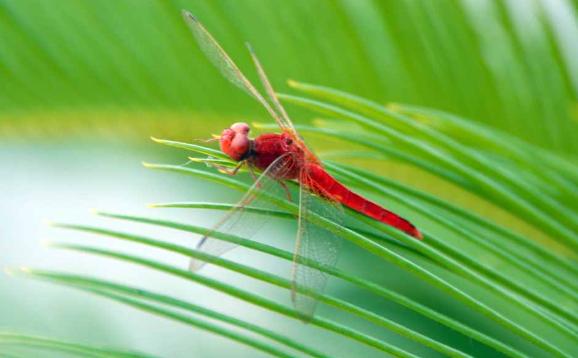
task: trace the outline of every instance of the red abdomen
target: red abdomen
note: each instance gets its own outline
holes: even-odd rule
[[[328,173],[320,166],[316,164],[308,164],[307,167],[310,182],[300,184],[306,185],[313,191],[323,196],[329,197],[340,202],[344,205],[369,217],[396,228],[416,238],[421,240],[423,237],[416,227],[407,220],[353,192],[340,183]]]

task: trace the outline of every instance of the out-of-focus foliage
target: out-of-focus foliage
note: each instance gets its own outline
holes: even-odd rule
[[[108,349],[61,341],[43,337],[25,335],[8,332],[0,332],[0,351],[4,357],[19,357],[21,353],[29,356],[36,356],[42,352],[52,352],[60,356],[65,355],[99,358],[109,357],[110,358],[145,358],[150,356],[139,353],[134,353],[125,351]],[[20,349],[26,349],[24,353]]]
[[[26,275],[71,286],[190,327],[192,336],[204,339],[201,330],[274,356],[307,355],[381,356],[385,351],[395,356],[576,356],[578,223],[576,213],[578,133],[578,25],[576,3],[569,0],[464,0],[414,1],[410,0],[166,1],[0,0],[0,139],[113,137],[129,144],[152,135],[174,139],[204,138],[239,119],[267,121],[266,113],[218,74],[197,48],[179,14],[182,7],[194,13],[218,39],[244,70],[251,67],[244,43],[250,41],[277,89],[292,94],[283,96],[299,129],[327,161],[327,167],[348,185],[412,219],[427,235],[422,243],[382,226],[378,235],[331,224],[351,244],[337,270],[327,269],[335,286],[322,297],[319,314],[307,327],[300,323],[287,301],[287,272],[278,270],[291,259],[291,252],[276,247],[278,235],[293,235],[285,219],[295,213],[292,204],[285,204],[282,212],[258,212],[278,218],[277,233],[267,241],[241,241],[258,259],[243,262],[209,257],[221,271],[193,275],[173,261],[168,264],[155,256],[161,249],[177,256],[204,256],[184,246],[143,227],[142,233],[84,225],[61,225],[67,228],[123,240],[136,245],[127,253],[104,241],[100,247],[91,243],[62,243],[60,247],[130,263],[184,282],[163,293],[143,287],[146,274],[129,284],[95,275],[47,268],[22,271]],[[27,347],[100,352],[96,348],[26,335],[3,334],[0,343]],[[122,214],[101,213],[122,223],[148,224],[190,234],[204,232],[205,228],[184,222]],[[171,290],[196,287],[195,282],[235,298],[237,311],[228,310],[219,302],[201,302],[204,295],[181,298]],[[152,165],[156,168],[191,174],[239,190],[247,190],[245,182],[208,171],[173,165]],[[218,210],[230,208],[229,204],[181,202],[163,206]],[[211,149],[166,140],[171,145],[227,160]],[[216,347],[228,353],[240,346],[233,343]],[[291,78],[323,87],[294,82],[289,88],[284,81]],[[114,171],[104,173],[101,180],[114,180]],[[275,295],[261,287],[273,287],[284,294]],[[243,315],[257,310],[262,316]]]
[[[196,47],[180,17],[180,10],[185,7],[199,17],[243,68],[250,63],[243,44],[248,40],[254,46],[278,88],[289,78],[330,86],[382,102],[401,102],[441,109],[506,130],[540,145],[569,153],[577,154],[578,110],[578,51],[575,43],[578,33],[575,4],[568,0],[502,1],[479,0],[401,1],[352,0],[324,1],[297,0],[280,2],[262,0],[232,1],[122,0],[82,1],[2,0],[0,4],[0,132],[11,135],[36,134],[40,136],[75,130],[99,129],[106,133],[142,135],[161,132],[190,136],[186,129],[206,127],[205,116],[222,116],[224,124],[234,115],[263,117],[263,112],[219,78]]]

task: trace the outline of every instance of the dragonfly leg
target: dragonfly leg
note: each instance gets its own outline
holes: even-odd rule
[[[208,164],[215,168],[220,172],[231,176],[236,175],[239,170],[245,163],[244,161],[240,161],[233,169],[231,169],[227,167],[214,164]]]
[[[292,201],[292,198],[291,193],[286,183],[280,180],[278,181],[281,187],[285,190],[287,197],[289,201]]]
[[[249,172],[252,178],[255,182],[257,182],[257,178],[258,179],[256,174],[252,165],[248,165]]]
[[[258,180],[258,178],[254,170],[254,168],[253,166],[249,164],[248,166],[249,172],[254,181],[257,188],[261,188],[261,184]]]

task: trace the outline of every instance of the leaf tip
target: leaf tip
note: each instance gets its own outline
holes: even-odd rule
[[[287,81],[287,85],[292,88],[297,88],[299,86],[299,82],[295,80],[291,79],[288,79]]]
[[[40,243],[41,246],[44,247],[50,247],[54,246],[54,243],[52,241],[48,240],[41,240]]]
[[[7,276],[14,277],[19,274],[28,274],[32,272],[30,268],[23,266],[19,267],[4,267],[3,271]]]
[[[8,276],[13,277],[15,274],[16,269],[12,267],[4,267],[3,269],[4,273]]]
[[[58,225],[53,221],[48,219],[47,219],[43,219],[42,221],[43,225],[51,227],[54,227]]]
[[[399,112],[401,110],[401,106],[397,103],[393,102],[389,102],[385,104],[385,107],[390,110],[394,112]]]

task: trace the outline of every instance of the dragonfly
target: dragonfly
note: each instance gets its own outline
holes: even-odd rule
[[[313,317],[317,301],[314,293],[320,294],[324,290],[328,277],[326,268],[332,268],[336,263],[341,239],[325,226],[319,224],[319,218],[338,224],[343,221],[343,205],[372,219],[391,226],[417,239],[423,238],[419,230],[409,221],[350,190],[326,171],[321,161],[308,147],[296,129],[278,98],[259,60],[248,44],[249,52],[267,97],[263,96],[244,74],[216,40],[190,12],[183,10],[183,17],[202,51],[230,82],[239,87],[260,103],[279,126],[281,133],[265,133],[251,139],[249,124],[242,122],[234,123],[213,139],[219,141],[221,151],[237,163],[233,168],[211,164],[225,174],[236,175],[242,167],[247,167],[255,180],[252,186],[238,203],[204,235],[197,245],[197,249],[214,256],[220,256],[238,245],[210,237],[213,232],[239,233],[258,230],[247,218],[248,207],[264,201],[263,197],[280,189],[290,202],[293,198],[286,182],[292,181],[298,183],[298,197],[297,232],[291,272],[292,290],[292,303],[305,321]],[[189,269],[196,272],[208,262],[192,258]]]

